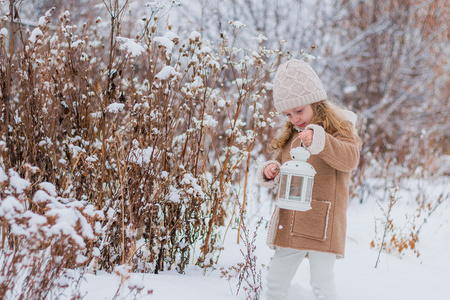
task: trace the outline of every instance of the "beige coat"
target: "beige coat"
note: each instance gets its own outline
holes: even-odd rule
[[[359,148],[356,141],[345,139],[339,134],[331,135],[324,132],[323,128],[317,125],[310,125],[306,127],[314,130],[313,144],[308,149],[312,154],[307,162],[311,164],[317,172],[314,178],[314,183],[312,195],[312,209],[304,212],[276,208],[270,223],[267,242],[269,246],[274,246],[304,250],[309,250],[332,253],[340,257],[344,256],[346,233],[346,216],[349,194],[349,183],[351,171],[356,168],[359,160]],[[295,140],[298,134],[294,133],[285,147],[279,151],[275,161],[268,161],[260,168],[259,175],[260,183],[267,187],[276,186],[279,180],[280,174],[274,180],[267,180],[262,173],[264,168],[268,164],[275,162],[280,165],[291,159],[289,152],[291,148],[299,146],[299,139]]]

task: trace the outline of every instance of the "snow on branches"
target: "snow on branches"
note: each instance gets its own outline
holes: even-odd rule
[[[0,218],[2,222],[1,240],[2,246],[0,273],[2,277],[0,284],[0,296],[4,299],[9,298],[17,293],[28,299],[38,299],[47,293],[55,295],[67,287],[69,279],[75,279],[66,268],[71,268],[84,265],[92,259],[94,250],[93,243],[99,232],[100,227],[98,222],[103,218],[103,213],[97,210],[91,205],[86,205],[77,200],[59,197],[53,184],[47,182],[43,182],[32,185],[30,181],[21,177],[15,170],[11,169],[5,172],[4,165],[0,165]],[[40,171],[30,166],[25,166],[30,171]],[[55,278],[66,279],[55,282]]]

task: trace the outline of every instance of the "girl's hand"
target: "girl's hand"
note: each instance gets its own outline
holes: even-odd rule
[[[279,168],[277,164],[272,164],[274,163],[267,165],[265,169],[264,170],[264,174],[266,178],[270,180],[274,178],[279,172]]]
[[[304,146],[308,147],[311,146],[313,140],[313,136],[314,132],[312,129],[308,129],[299,133],[299,136]]]

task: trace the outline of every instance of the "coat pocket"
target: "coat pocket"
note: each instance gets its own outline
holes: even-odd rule
[[[316,240],[324,241],[326,239],[326,235],[331,204],[331,202],[325,201],[319,201],[313,199],[311,203],[312,210],[307,211],[303,212],[297,211],[293,212],[292,220],[291,233],[293,235],[300,236]]]

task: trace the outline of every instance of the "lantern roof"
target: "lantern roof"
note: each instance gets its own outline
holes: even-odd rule
[[[287,173],[296,176],[306,176],[313,177],[316,173],[315,169],[308,163],[303,161],[299,161],[291,160],[286,162],[281,166],[280,170],[282,174],[286,174]]]
[[[283,164],[280,169],[281,173],[288,173],[293,175],[302,176],[308,176],[313,177],[316,173],[315,169],[308,163],[306,161],[310,155],[309,151],[302,147],[298,147],[291,149],[290,154],[293,160],[288,161]]]

